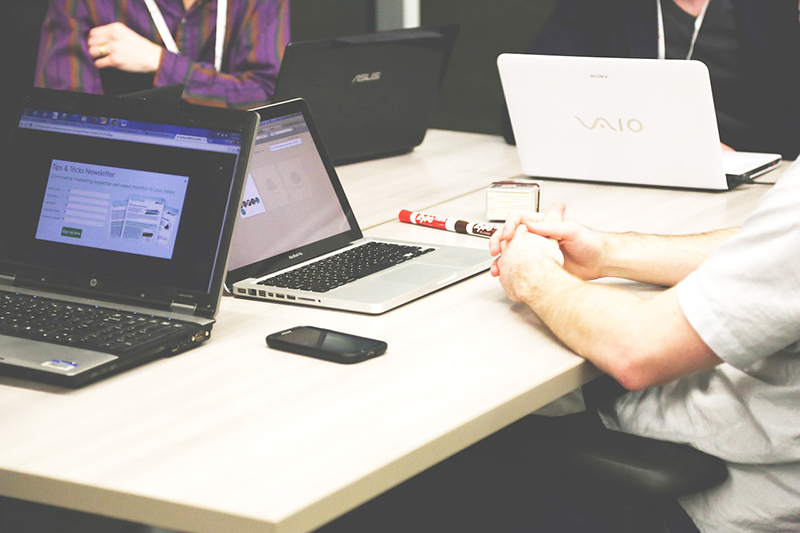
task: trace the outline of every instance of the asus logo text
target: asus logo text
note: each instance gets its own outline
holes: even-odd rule
[[[357,74],[353,79],[351,83],[361,83],[375,81],[379,80],[381,76],[381,72],[377,70],[377,72]]]

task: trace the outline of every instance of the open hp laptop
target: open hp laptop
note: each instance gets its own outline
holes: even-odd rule
[[[226,260],[258,118],[255,113],[167,104],[65,92],[32,89],[23,102],[0,179],[0,373],[67,386],[78,386],[159,357],[175,354],[196,346],[209,338],[223,285]]]
[[[425,135],[458,31],[457,25],[431,29],[417,28],[374,33],[335,39],[289,43],[283,57],[273,98],[274,102],[302,97],[312,110],[331,158],[337,164],[408,152],[421,143]]]
[[[524,175],[541,177],[713,190],[725,190],[771,169],[780,163],[781,155],[732,152],[722,153],[708,69],[699,61],[548,56],[521,54],[501,54],[498,59],[498,66]]]
[[[363,237],[332,163],[328,157],[304,101],[294,100],[258,109],[261,119],[244,193],[229,261],[228,282],[236,296],[378,314],[489,268],[491,260],[488,250],[392,241]]]

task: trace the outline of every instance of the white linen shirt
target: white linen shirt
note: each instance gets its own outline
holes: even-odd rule
[[[800,531],[800,163],[794,163],[783,175],[743,226],[742,231],[720,247],[701,266],[678,285],[678,300],[684,315],[706,344],[725,362],[718,367],[676,380],[670,384],[624,395],[600,413],[607,428],[673,442],[686,443],[727,461],[731,477],[720,486],[679,499],[681,504],[702,532],[747,533]]]

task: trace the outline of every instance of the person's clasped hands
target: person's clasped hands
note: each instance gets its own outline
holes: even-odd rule
[[[531,291],[532,284],[545,282],[540,276],[545,269],[541,268],[545,261],[554,262],[572,275],[584,280],[596,279],[603,276],[602,271],[604,244],[603,235],[565,217],[566,205],[560,202],[555,204],[545,213],[515,211],[510,214],[503,225],[490,239],[489,245],[490,253],[496,257],[490,271],[492,276],[497,277],[509,298],[515,301],[524,301]]]
[[[89,48],[89,53],[95,60],[95,64],[99,69],[111,67],[130,72],[145,73],[158,71],[164,49],[132,30],[120,21],[109,24],[92,28],[89,32],[87,43]]]

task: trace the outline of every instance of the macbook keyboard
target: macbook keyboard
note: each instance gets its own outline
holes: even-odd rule
[[[86,305],[0,290],[0,334],[122,355],[134,348],[156,341],[162,341],[171,336],[182,336],[187,330],[194,331],[199,327],[195,324],[148,314],[140,314],[92,305]]]
[[[323,293],[435,250],[429,247],[373,241],[369,241],[321,260],[258,282],[262,285]]]

